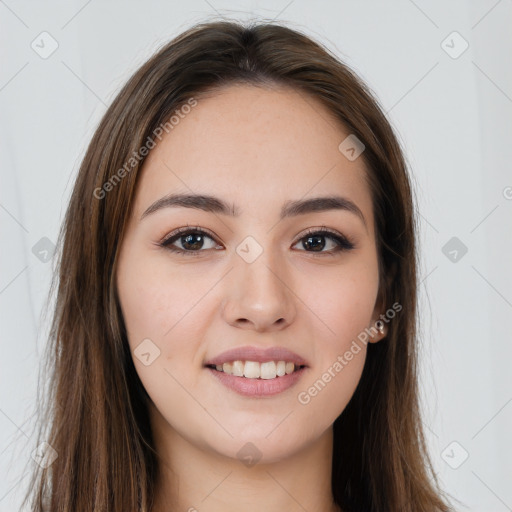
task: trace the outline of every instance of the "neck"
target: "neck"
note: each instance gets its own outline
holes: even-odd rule
[[[155,490],[155,502],[152,512],[170,512],[171,510],[221,512],[240,510],[247,512],[284,512],[339,512],[339,508],[333,503],[331,487],[332,446],[333,440],[331,427],[312,444],[287,458],[271,463],[258,463],[248,467],[240,461],[192,444],[172,428],[151,404],[150,409],[155,447],[159,456],[159,470]]]

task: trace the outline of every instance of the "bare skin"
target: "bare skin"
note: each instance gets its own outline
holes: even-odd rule
[[[350,162],[337,148],[348,135],[316,100],[285,88],[262,88],[245,85],[229,87],[199,102],[149,154],[143,170],[120,255],[116,281],[132,354],[143,340],[150,339],[149,351],[161,354],[146,366],[135,354],[133,360],[140,379],[151,398],[150,419],[161,464],[153,512],[175,511],[324,512],[336,511],[331,492],[332,426],[351,398],[360,379],[366,355],[366,344],[359,343],[360,349],[341,370],[333,373],[332,366],[364,329],[375,324],[383,310],[378,303],[378,265],[370,191],[364,179],[366,171],[362,157]],[[288,348],[308,361],[299,382],[277,395],[262,397],[244,396],[222,385],[204,362],[229,349],[243,346]],[[239,217],[188,207],[165,207],[140,217],[156,200],[173,193],[208,194],[233,204],[241,211]],[[337,195],[354,202],[365,218],[343,208],[316,211],[280,219],[280,211],[285,202]],[[158,244],[168,235],[187,225],[209,231],[202,239],[187,243],[182,233],[171,245],[189,253],[180,255]],[[335,252],[338,245],[329,235],[320,236],[316,252],[307,241],[306,230],[324,226],[349,239],[355,247]],[[250,253],[259,245],[262,253],[250,264],[236,249],[243,242]],[[307,394],[309,389],[331,367],[331,377],[321,392]],[[256,465],[248,465],[238,451],[251,445]],[[378,333],[369,342],[378,342],[385,335]],[[248,236],[258,245],[245,245]],[[309,401],[297,399],[301,392]]]

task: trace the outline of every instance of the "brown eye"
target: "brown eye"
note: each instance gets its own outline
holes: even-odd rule
[[[207,250],[216,249],[223,249],[216,242],[212,236],[203,229],[198,227],[194,228],[186,227],[178,230],[172,233],[163,240],[159,245],[173,252],[184,255],[191,255],[195,256]],[[318,255],[332,255],[338,252],[352,250],[355,246],[349,239],[342,235],[324,228],[320,229],[316,228],[311,230],[304,236],[297,241],[294,245],[302,244],[301,246],[305,252],[315,253]]]
[[[202,249],[214,249],[218,246],[215,241],[207,232],[200,228],[196,228],[192,229],[188,228],[183,228],[176,233],[173,233],[161,242],[160,245],[173,252],[192,254],[195,255],[200,252],[203,252]],[[176,242],[181,246],[175,246]],[[207,240],[211,240],[208,244]]]
[[[296,243],[301,243],[306,252],[312,252],[322,254],[330,254],[341,251],[347,251],[352,249],[355,247],[353,243],[345,237],[325,229],[317,230],[318,231],[313,230],[309,232]],[[331,244],[335,246],[329,250],[323,251],[327,244],[324,239],[331,239]]]

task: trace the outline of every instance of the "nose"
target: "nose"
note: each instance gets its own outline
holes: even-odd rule
[[[268,331],[276,331],[284,328],[294,321],[296,314],[296,296],[293,292],[290,273],[286,271],[283,264],[278,264],[270,258],[269,251],[264,251],[255,262],[248,263],[241,259],[235,263],[235,268],[230,272],[224,284],[224,299],[222,305],[222,311],[225,321],[235,327],[261,332]]]

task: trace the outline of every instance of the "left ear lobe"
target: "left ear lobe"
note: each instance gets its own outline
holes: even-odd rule
[[[388,332],[388,328],[385,322],[381,318],[381,312],[383,309],[383,299],[379,296],[373,313],[372,320],[370,327],[371,334],[369,338],[369,343],[375,343],[379,341],[385,337]]]
[[[387,326],[382,320],[378,319],[372,323],[371,331],[372,329],[372,334],[369,339],[369,343],[376,343],[386,337],[387,333],[388,333]],[[378,331],[375,334],[374,331]]]

